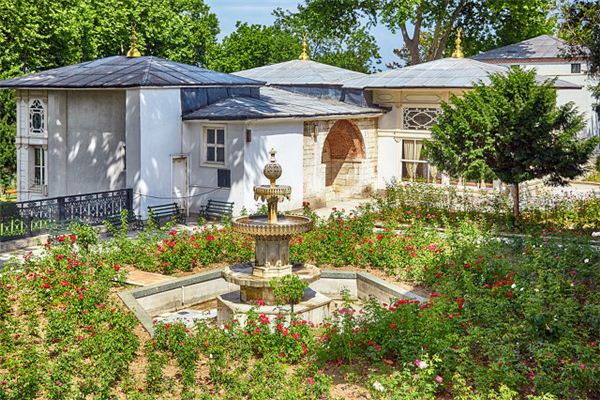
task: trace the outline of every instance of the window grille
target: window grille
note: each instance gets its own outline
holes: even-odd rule
[[[45,117],[44,106],[40,100],[36,99],[31,104],[29,110],[29,123],[30,133],[35,134],[43,134],[45,131]]]
[[[435,121],[437,117],[441,112],[441,109],[436,107],[407,107],[403,109],[403,128],[410,130],[429,130]]]

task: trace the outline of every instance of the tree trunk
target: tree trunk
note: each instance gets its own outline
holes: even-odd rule
[[[511,191],[513,199],[513,216],[515,220],[515,222],[517,221],[520,215],[520,199],[519,184],[517,183],[518,184],[513,184],[513,190]]]

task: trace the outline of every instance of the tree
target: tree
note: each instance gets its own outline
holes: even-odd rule
[[[233,72],[275,63],[297,59],[302,50],[302,37],[277,26],[269,26],[254,24],[250,25],[246,23],[237,22],[235,31],[225,37],[215,50],[215,54],[208,63],[208,68],[214,69],[224,72]]]
[[[298,275],[293,274],[289,274],[279,278],[272,278],[269,283],[273,293],[273,295],[278,305],[290,304],[292,314],[294,311],[294,305],[302,301],[305,291],[308,286],[308,283],[299,278]]]
[[[336,24],[332,22],[335,17],[335,12],[330,13],[326,10],[334,11],[336,9],[328,7],[326,3],[324,9],[317,11],[299,6],[299,12],[294,13],[280,9],[274,10],[273,14],[276,18],[274,25],[277,29],[292,32],[295,36],[300,38],[305,34],[309,43],[309,50],[311,59],[339,67],[362,72],[372,71],[380,61],[379,49],[374,38],[369,32],[368,26],[362,26],[359,20],[345,22],[344,26],[340,25],[340,29],[336,29]]]
[[[305,0],[305,4],[298,7],[297,17],[319,20],[321,33],[328,31],[335,37],[352,32],[358,26],[369,28],[382,21],[393,33],[401,32],[403,40],[403,47],[395,53],[407,58],[403,60],[412,65],[441,58],[452,52],[456,27],[462,27],[464,35],[463,50],[467,56],[496,47],[509,44],[542,34],[551,33],[556,24],[556,17],[552,12],[556,7],[556,0],[389,0]]]
[[[520,68],[513,68],[506,74],[492,74],[489,85],[477,84],[472,91],[465,93],[463,99],[453,95],[449,103],[442,104],[443,112],[432,128],[432,139],[425,144],[425,157],[442,170],[452,175],[481,174],[489,170],[504,183],[513,185],[513,212],[516,219],[519,215],[519,183],[542,178],[551,184],[561,185],[585,172],[585,166],[600,138],[581,140],[577,136],[584,126],[583,117],[570,102],[558,107],[554,79],[537,84],[535,70],[526,71]]]

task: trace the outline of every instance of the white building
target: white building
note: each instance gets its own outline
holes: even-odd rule
[[[115,56],[29,75],[0,82],[0,88],[16,89],[17,107],[18,201],[121,189],[133,189],[135,213],[146,215],[147,206],[176,201],[192,214],[210,199],[235,202],[235,213],[256,208],[252,187],[263,182],[262,167],[268,160],[268,149],[278,150],[277,160],[285,169],[279,183],[292,186],[292,200],[283,204],[288,209],[300,208],[303,200],[319,205],[329,200],[361,195],[385,186],[391,179],[422,180],[439,183],[455,183],[430,166],[421,154],[422,142],[440,110],[440,103],[471,88],[475,82],[487,81],[489,73],[506,71],[507,67],[457,57],[438,60],[406,68],[367,75],[303,59],[256,68],[231,75],[152,57]],[[556,85],[561,100],[585,98],[580,85],[558,79]]]
[[[352,193],[360,187],[370,187],[374,180],[376,164],[376,120],[383,110],[334,100],[311,97],[265,86],[262,82],[151,57],[117,56],[51,70],[0,82],[0,87],[16,89],[17,107],[18,201],[35,200],[60,196],[133,188],[135,211],[145,216],[148,205],[161,204],[177,201],[188,211],[195,212],[210,198],[235,202],[235,211],[257,208],[252,189],[255,184],[264,183],[261,170],[268,159],[267,151],[272,147],[278,150],[278,159],[285,167],[280,183],[291,185],[293,189],[291,202],[286,202],[287,208],[300,208],[303,200],[311,197],[325,199],[334,188]],[[348,161],[349,168],[319,159],[308,160],[303,149],[306,142],[318,141],[329,144],[325,137],[330,131],[334,139],[351,140],[340,147],[347,153],[337,155],[344,158],[353,144],[359,147],[361,160]],[[325,183],[342,168],[354,171],[356,179],[339,180],[335,186]],[[315,67],[356,76],[361,74],[315,63]],[[304,170],[312,166],[312,175],[305,175]]]

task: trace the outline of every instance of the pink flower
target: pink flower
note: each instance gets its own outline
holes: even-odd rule
[[[315,382],[313,378],[309,377],[308,376],[307,381],[309,385],[314,385]]]
[[[443,378],[442,377],[438,375],[435,379],[437,383],[442,384],[443,380]]]

